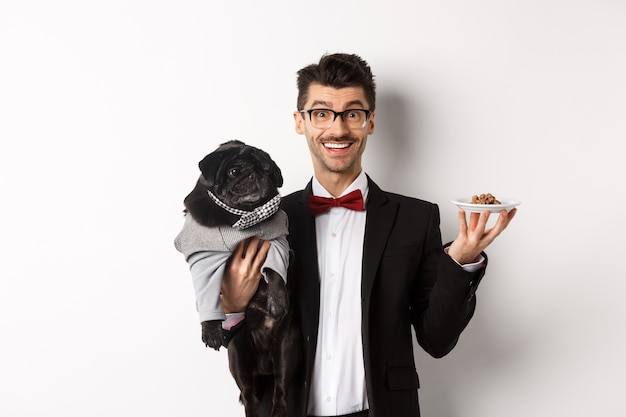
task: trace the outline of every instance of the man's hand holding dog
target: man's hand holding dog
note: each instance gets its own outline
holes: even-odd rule
[[[258,237],[252,237],[241,242],[234,251],[225,271],[221,286],[222,298],[222,305],[225,313],[233,313],[244,312],[249,302],[257,290],[261,276],[261,267],[264,263],[271,245],[270,242],[263,240]]]

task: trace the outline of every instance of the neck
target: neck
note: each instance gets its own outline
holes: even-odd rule
[[[321,185],[335,198],[339,197],[354,181],[358,177],[361,172],[360,169],[356,172],[349,172],[351,173],[343,172],[339,173],[326,171],[320,174],[316,173],[316,178]]]

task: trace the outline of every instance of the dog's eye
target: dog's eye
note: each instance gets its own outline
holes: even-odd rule
[[[239,175],[240,171],[238,168],[232,168],[228,171],[228,175],[231,177],[235,177]]]

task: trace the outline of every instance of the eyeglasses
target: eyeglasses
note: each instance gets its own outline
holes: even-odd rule
[[[308,113],[312,126],[319,129],[326,129],[330,128],[338,116],[340,116],[343,122],[350,128],[364,128],[371,112],[369,110],[361,109],[348,109],[341,112],[336,112],[329,109],[310,109],[308,110],[300,110],[299,113]]]

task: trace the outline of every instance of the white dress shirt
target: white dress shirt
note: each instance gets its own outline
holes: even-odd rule
[[[366,389],[361,326],[361,289],[362,261],[366,216],[366,212],[350,210],[342,207],[333,207],[327,212],[316,217],[316,228],[318,259],[320,277],[320,312],[316,354],[312,377],[308,407],[308,415],[327,416],[347,414],[369,408]],[[366,174],[362,171],[355,181],[341,195],[360,189],[366,202],[368,193],[368,184]],[[312,184],[313,195],[325,197],[333,197],[314,177]]]

